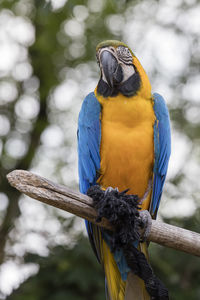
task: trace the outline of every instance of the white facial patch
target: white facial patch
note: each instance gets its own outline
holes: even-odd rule
[[[123,71],[123,79],[122,83],[129,79],[135,72],[134,66],[132,65],[128,65],[120,63],[121,66]]]

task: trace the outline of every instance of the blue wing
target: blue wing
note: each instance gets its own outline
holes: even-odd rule
[[[150,210],[152,215],[156,215],[159,206],[165,180],[167,172],[169,159],[171,152],[171,139],[170,122],[168,110],[164,100],[162,96],[157,93],[153,94],[154,98],[154,111],[156,119],[154,126],[154,153],[155,157],[154,170],[153,191],[152,196],[152,201]]]
[[[86,194],[89,187],[96,184],[97,177],[97,172],[100,168],[100,152],[101,130],[101,123],[100,119],[101,111],[101,106],[93,93],[89,93],[84,100],[79,114],[78,129],[78,158],[79,180],[79,184],[80,192]],[[100,261],[100,255],[99,251],[100,247],[99,235],[97,227],[85,220],[90,241],[94,251]]]
[[[100,119],[101,107],[99,103],[94,94],[95,93],[89,93],[84,100],[79,114],[78,129],[78,156],[79,160],[78,162],[80,191],[83,193],[87,192],[88,188],[96,183],[97,176],[97,172],[100,168],[100,152],[99,154],[101,135],[101,128]]]

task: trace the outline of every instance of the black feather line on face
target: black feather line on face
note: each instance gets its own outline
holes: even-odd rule
[[[136,72],[128,79],[118,87],[118,91],[124,95],[129,97],[135,95],[140,88],[141,84],[141,80],[138,72]]]
[[[122,76],[122,75],[119,70],[119,74],[116,73],[116,78],[115,82],[116,82],[112,89],[105,81],[103,81],[101,77],[100,79],[97,88],[97,93],[103,96],[104,97],[113,97],[118,95],[119,92],[125,96],[130,97],[136,95],[137,92],[140,88],[141,84],[141,80],[138,72],[136,71],[129,79],[124,82],[120,84],[117,84],[117,79],[120,81],[119,77]]]
[[[120,84],[123,80],[123,73],[121,65],[118,65],[118,66],[115,72],[113,77],[114,85],[116,85]]]

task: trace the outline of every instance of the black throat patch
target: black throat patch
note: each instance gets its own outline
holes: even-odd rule
[[[103,81],[101,77],[100,79],[97,86],[97,93],[105,97],[113,97],[118,95],[118,93],[120,93],[128,97],[134,96],[140,88],[141,84],[141,80],[139,74],[136,69],[136,71],[129,79],[122,83],[117,84],[119,83],[114,84],[113,88],[112,88],[104,81]]]

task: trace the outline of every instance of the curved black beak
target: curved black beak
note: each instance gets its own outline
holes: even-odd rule
[[[103,70],[103,72],[107,81],[108,85],[112,88],[114,84],[114,81],[115,73],[118,67],[118,62],[117,60],[112,53],[106,50],[103,50],[100,56],[100,59]]]

